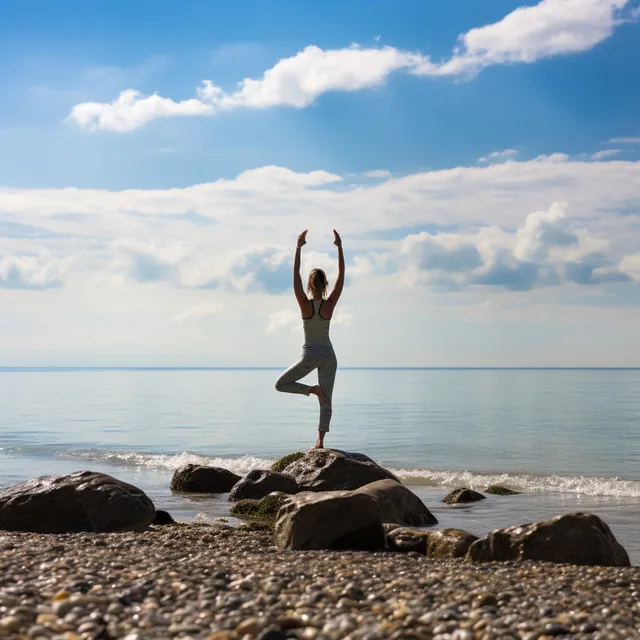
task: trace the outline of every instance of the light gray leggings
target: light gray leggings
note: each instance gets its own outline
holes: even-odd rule
[[[332,412],[331,400],[337,367],[337,362],[333,347],[329,346],[304,346],[300,359],[280,376],[275,385],[276,390],[283,392],[309,395],[311,386],[297,382],[317,368],[318,372],[318,383],[329,400],[328,405],[320,405],[319,431],[328,433]]]

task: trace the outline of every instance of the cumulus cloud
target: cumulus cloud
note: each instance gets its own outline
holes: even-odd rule
[[[504,149],[506,150],[492,152],[485,156],[478,158],[478,162],[484,163],[495,162],[503,162],[511,159],[515,159],[518,154],[518,151],[514,149]]]
[[[589,285],[628,281],[629,277],[624,268],[603,251],[593,249],[607,247],[607,243],[590,237],[584,230],[576,230],[567,214],[566,205],[555,202],[548,210],[529,214],[523,226],[513,233],[496,226],[483,228],[472,234],[431,234],[424,232],[407,236],[401,244],[401,267],[407,270],[403,278],[405,282],[425,284],[447,289],[461,289],[476,285],[498,287],[514,291],[524,291],[536,288],[570,283]]]
[[[621,149],[605,149],[607,150],[602,150],[592,154],[591,157],[592,160],[600,160],[615,156],[623,152]]]
[[[61,287],[74,259],[73,257],[57,258],[43,253],[37,256],[6,256],[0,259],[0,289],[23,289],[36,290],[53,289]]]
[[[332,50],[324,50],[316,46],[308,46],[296,55],[279,61],[259,79],[244,79],[234,93],[227,93],[210,81],[205,81],[198,93],[200,99],[219,109],[230,109],[240,107],[253,107],[262,108],[283,105],[300,108],[309,106],[321,95],[330,91],[354,91],[381,85],[394,70],[415,68],[419,65],[429,66],[429,60],[420,54],[403,51],[393,47],[363,48],[356,45],[347,48]]]
[[[213,318],[219,314],[222,309],[222,305],[215,303],[204,303],[186,309],[182,312],[171,319],[172,323],[196,322]]]
[[[478,71],[490,65],[510,63],[531,63],[543,58],[564,54],[578,53],[590,49],[611,36],[614,30],[624,19],[623,10],[631,4],[629,0],[543,0],[536,5],[517,8],[498,22],[473,29],[459,36],[460,45],[451,59],[437,68],[438,75],[454,75]]]
[[[181,267],[189,256],[192,250],[186,243],[174,243],[163,246],[159,246],[152,242],[145,242],[130,238],[122,238],[115,243],[115,256],[108,269],[114,273],[123,275],[134,281],[145,283],[164,281],[179,282],[180,278]]]
[[[281,293],[291,288],[292,284],[291,252],[281,247],[254,245],[233,253],[227,273],[226,281],[231,288],[240,291],[261,291],[276,294]]]
[[[247,78],[240,82],[234,91],[228,92],[208,79],[196,91],[197,97],[178,102],[158,95],[146,96],[132,89],[125,90],[111,103],[88,102],[74,106],[69,117],[86,130],[130,131],[155,119],[179,116],[213,115],[218,112],[239,108],[265,108],[279,106],[303,108],[313,104],[322,94],[332,91],[356,91],[382,85],[393,72],[403,71],[422,76],[455,76],[475,73],[490,65],[509,63],[531,63],[541,58],[585,51],[611,36],[616,26],[625,19],[635,19],[635,13],[623,13],[632,0],[542,0],[538,5],[517,8],[498,22],[473,29],[459,36],[460,43],[449,60],[437,63],[419,52],[404,51],[390,46],[363,48],[357,45],[339,49],[324,49],[311,45],[291,57],[281,59],[258,79]]]
[[[122,132],[128,132],[156,119],[182,116],[211,115],[214,109],[211,104],[206,104],[194,98],[180,102],[176,102],[169,98],[164,98],[156,94],[149,96],[144,96],[141,92],[130,89],[121,92],[117,99],[110,103],[89,102],[76,105],[72,108],[69,118],[88,131],[107,130]]]

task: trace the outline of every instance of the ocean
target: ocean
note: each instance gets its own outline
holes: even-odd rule
[[[419,495],[444,526],[459,527],[480,536],[495,529],[581,510],[601,515],[630,554],[633,565],[640,562],[640,369],[342,369],[337,372],[332,427],[325,446],[365,453],[394,472]],[[184,369],[156,368],[120,369],[0,368],[0,487],[38,476],[86,469],[102,471],[143,488],[160,508],[182,521],[234,521],[225,496],[189,496],[170,493],[169,484],[173,471],[187,461],[226,467],[238,473],[266,467],[283,454],[312,447],[317,434],[317,398],[277,393],[273,385],[281,369]],[[500,483],[523,492],[519,496],[493,497],[471,506],[448,507],[440,499],[453,488],[467,486],[481,491],[491,483]]]

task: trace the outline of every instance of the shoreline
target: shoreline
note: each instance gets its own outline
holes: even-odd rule
[[[374,552],[281,552],[273,546],[271,532],[253,528],[203,524],[182,524],[151,528],[143,533],[53,535],[0,532],[0,637],[61,638],[209,638],[227,640],[256,637],[267,629],[282,630],[273,640],[287,636],[317,640],[340,638],[424,638],[489,639],[497,636],[530,639],[570,635],[577,638],[640,638],[640,568],[586,567],[529,562],[472,564],[459,560],[432,560],[415,553]]]

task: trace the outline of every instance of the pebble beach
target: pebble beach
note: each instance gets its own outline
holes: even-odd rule
[[[215,640],[300,638],[314,640],[346,638],[373,640],[385,638],[464,640],[572,638],[619,639],[640,637],[640,568],[587,567],[533,562],[472,564],[459,560],[433,560],[416,553],[368,552],[282,552],[274,547],[272,531],[255,527],[231,527],[224,525],[178,524],[152,527],[144,533],[49,535],[1,532],[0,537],[0,638],[63,640],[125,638],[207,638]]]

